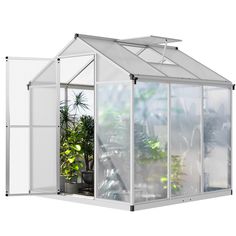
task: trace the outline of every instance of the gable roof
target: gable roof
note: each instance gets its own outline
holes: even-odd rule
[[[139,75],[152,76],[162,78],[176,78],[194,80],[199,81],[200,80],[206,81],[227,82],[232,83],[222,76],[205,66],[186,54],[182,52],[176,47],[167,45],[170,43],[180,42],[182,40],[163,37],[153,36],[128,39],[123,40],[112,38],[100,37],[80,34],[76,34],[74,42],[65,50],[57,56],[62,56],[66,53],[80,51],[80,49],[86,45],[90,47],[90,49],[101,54],[130,74]],[[148,55],[152,58],[157,58],[156,61],[148,61]],[[144,57],[145,54],[147,58]]]

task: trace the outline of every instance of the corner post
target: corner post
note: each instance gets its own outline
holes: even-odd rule
[[[9,191],[10,187],[9,188],[10,182],[10,118],[9,101],[9,69],[8,56],[6,56],[6,93],[6,179],[5,192],[6,190],[5,196],[7,196],[9,195]]]
[[[57,184],[57,194],[60,194],[60,58],[57,58],[56,67],[56,94],[57,98],[56,115],[56,156],[57,172],[56,170],[57,178],[56,177]]]
[[[130,84],[131,89],[130,98],[130,210],[134,209],[134,197],[135,199],[134,192],[134,166],[135,168],[134,159],[134,84],[136,84],[136,82],[137,78],[132,74],[130,74],[131,83]]]

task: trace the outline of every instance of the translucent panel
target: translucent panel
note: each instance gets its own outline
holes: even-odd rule
[[[180,51],[173,48],[174,49],[168,48],[166,48],[165,56],[172,61],[177,64],[181,66],[191,72],[199,78],[201,79],[210,80],[216,80],[225,81],[225,78],[224,78],[208,68],[203,65],[187,55]],[[153,47],[153,49],[160,53],[163,53],[163,48],[157,47]]]
[[[97,63],[96,78],[97,81],[122,81],[130,79],[128,73],[122,70],[108,59],[101,55],[97,55],[96,60]]]
[[[31,116],[32,126],[30,139],[31,137],[31,192],[36,193],[56,193],[57,191],[57,154],[59,146],[59,141],[57,137],[57,132],[59,121],[57,118],[57,114],[59,110],[58,99],[59,86],[57,72],[57,62],[53,62],[49,67],[46,67],[32,84],[30,88],[31,98]]]
[[[99,198],[109,199],[129,202],[130,182],[130,83],[103,83],[97,85],[97,134],[96,138],[97,148],[97,194]]]
[[[171,88],[171,142],[170,150],[171,154],[171,196],[193,195],[200,192],[201,167],[201,163],[200,128],[201,100],[201,89],[199,86],[183,85],[172,85]]]
[[[129,46],[121,45],[130,51],[135,54],[137,54],[143,50],[143,48],[142,47],[130,46]]]
[[[198,79],[190,73],[186,71],[180,67],[175,65],[159,64],[153,63],[152,65],[158,69],[159,70],[166,74],[166,75],[170,77],[181,78],[185,78]]]
[[[59,55],[57,56],[68,56],[78,54],[95,53],[93,52],[95,51],[84,42],[78,38],[72,43],[72,44],[67,47],[69,48],[67,48]]]
[[[147,45],[151,45],[162,44],[167,42],[168,43],[178,42],[182,40],[176,39],[163,37],[155,36],[146,36],[148,37],[143,37],[135,38],[120,40],[120,42],[131,43]]]
[[[60,101],[65,101],[65,88],[60,88]]]
[[[166,58],[165,57],[163,58],[162,54],[160,54],[150,48],[148,48],[143,51],[143,52],[139,54],[139,58],[140,57],[146,61],[148,62],[161,63],[163,59],[163,63],[166,64],[175,64]]]
[[[32,144],[32,154],[31,169],[32,171],[31,176],[32,180],[31,185],[31,192],[35,193],[48,192],[57,192],[57,183],[56,178],[57,180],[56,170],[57,166],[56,159],[56,147],[57,143],[56,134],[56,127],[49,128],[49,127],[45,128],[39,127],[41,128],[33,128],[31,140]]]
[[[87,115],[94,116],[94,90],[74,89],[68,89],[68,104],[70,107],[70,114],[75,114],[76,112],[79,116],[83,115]],[[83,98],[84,102],[87,106],[87,110],[86,108],[74,109],[74,106],[75,96],[81,93],[82,91],[83,95]]]
[[[140,202],[149,201],[157,199],[162,199],[167,197],[167,108],[168,104],[167,99],[167,93],[168,85],[155,82],[139,82],[135,85],[134,110],[134,140],[135,146],[134,148],[135,152],[134,157],[135,155],[135,202]]]
[[[94,85],[94,72],[95,64],[93,61],[92,63],[88,65],[88,67],[81,72],[71,83],[73,84],[88,85]]]
[[[94,59],[94,55],[89,55],[87,56],[81,56],[69,58],[65,58],[61,59],[60,64],[60,82],[62,83],[66,83],[70,82],[74,84],[74,83],[87,84],[93,84],[93,66],[90,65],[90,66],[85,69],[86,66]],[[91,78],[91,74],[92,72],[92,76]],[[77,81],[75,81],[75,77]]]
[[[11,194],[28,194],[29,192],[29,183],[30,179],[29,177],[30,173],[29,160],[29,128],[11,128],[10,133],[10,165],[9,174],[10,172],[9,179],[10,179],[9,192]]]
[[[215,87],[204,87],[204,154],[204,191],[210,191],[228,188],[230,188],[231,184],[231,130],[230,97],[230,90],[225,88]]]
[[[46,60],[27,60],[21,59],[23,60],[8,60],[8,64],[9,94],[9,98],[10,120],[10,125],[29,125],[29,92],[27,89],[27,85],[42,69],[49,62]]]
[[[57,62],[53,61],[51,61],[36,75],[37,76],[32,78],[32,85],[38,85],[45,84],[43,85],[49,84],[49,85],[57,83],[56,82],[56,76]]]
[[[57,91],[56,87],[33,87],[31,88],[32,98],[32,124],[35,125],[56,125],[56,116],[57,96]]]
[[[164,75],[160,73],[153,68],[138,57],[117,43],[117,42],[110,40],[99,39],[91,37],[85,37],[81,36],[83,40],[93,47],[122,68],[126,70],[128,72],[134,74],[152,75],[155,76],[162,76]]]

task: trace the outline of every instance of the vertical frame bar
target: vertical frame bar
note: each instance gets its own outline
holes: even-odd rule
[[[167,180],[168,178],[167,187],[167,198],[170,199],[171,199],[171,154],[170,150],[171,142],[171,109],[171,85],[172,84],[168,83],[168,102],[167,106],[168,112],[167,117],[168,115],[167,131],[168,135],[167,133],[168,140],[166,141],[168,142],[167,147]]]
[[[230,169],[230,187],[232,190],[233,186],[233,157],[232,159],[233,155],[233,95],[232,97],[233,93],[233,91],[234,90],[230,89],[230,117],[231,120],[230,121],[231,128],[230,129],[230,146],[231,150],[230,155],[230,166],[231,164]]]
[[[9,101],[9,66],[8,57],[6,57],[6,188],[5,186],[6,192],[6,196],[8,196],[10,189],[9,190],[10,186],[10,118]]]
[[[98,173],[97,168],[98,165],[97,164],[98,159],[97,158],[97,137],[96,139],[97,135],[97,58],[95,53],[94,56],[94,198],[97,198],[97,182],[98,178],[97,177]]]
[[[205,97],[204,90],[204,86],[201,86],[201,105],[200,103],[201,108],[200,115],[200,148],[200,164],[201,168],[200,185],[200,192],[203,193],[204,191],[204,178],[205,180],[204,171],[204,157],[205,153],[204,140],[204,95]]]
[[[134,83],[131,79],[131,83],[130,104],[130,205],[133,206],[135,201],[134,190],[134,173],[135,169],[134,146],[134,88]]]
[[[30,194],[33,188],[32,183],[33,183],[32,178],[33,180],[33,175],[32,170],[33,166],[32,162],[33,154],[33,124],[32,120],[33,116],[32,112],[33,110],[33,97],[32,92],[33,94],[33,87],[29,86],[29,138],[30,136],[29,143],[29,194]]]
[[[57,103],[56,108],[56,163],[57,167],[56,170],[57,177],[56,181],[57,185],[57,192],[59,195],[60,191],[60,60],[58,57],[56,65],[56,100],[57,98],[56,105]]]

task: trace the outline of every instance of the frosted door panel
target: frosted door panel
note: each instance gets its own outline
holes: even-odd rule
[[[142,82],[138,81],[134,87],[135,91],[134,104],[134,140],[135,148],[134,146],[135,166],[134,176],[135,182],[135,202],[140,202],[149,201],[157,199],[162,199],[167,197],[167,116],[168,104],[167,99],[168,85],[155,82]]]
[[[31,175],[31,192],[35,193],[48,192],[52,193],[57,191],[57,186],[56,177],[57,179],[56,170],[57,166],[56,157],[56,128],[54,127],[50,128],[46,127],[42,127],[38,128],[33,128],[32,133],[32,157],[31,166],[32,170]]]
[[[211,191],[223,189],[231,187],[231,134],[231,130],[230,97],[230,93],[229,89],[217,87],[204,87],[204,191]]]
[[[35,125],[56,125],[56,114],[55,109],[57,101],[57,94],[56,87],[42,87],[44,88],[39,87],[35,87],[31,89],[32,93],[32,120],[32,124]]]
[[[100,198],[129,202],[130,182],[130,83],[103,83],[101,84],[97,84],[97,130],[96,134],[97,152],[97,193],[97,197]]]
[[[201,87],[188,85],[171,85],[171,144],[170,148],[171,156],[171,196],[193,195],[200,192],[201,166],[200,162],[201,158],[200,131],[201,98]]]
[[[29,160],[29,128],[11,128],[10,133],[10,167],[9,171],[10,177],[9,193],[12,194],[28,194],[29,192],[30,175],[29,168],[30,163]]]
[[[8,60],[8,79],[9,87],[8,86],[9,97],[10,122],[11,125],[29,125],[29,92],[27,89],[27,84],[48,64],[48,60],[27,60],[19,59],[17,60]]]
[[[31,169],[31,186],[30,184],[31,193],[56,193],[58,188],[58,158],[58,153],[59,144],[58,131],[59,121],[58,117],[59,107],[59,84],[57,81],[57,62],[51,61],[50,66],[45,69],[36,80],[33,81],[30,88],[31,106],[31,124],[32,122],[31,131],[31,161],[30,165]]]

